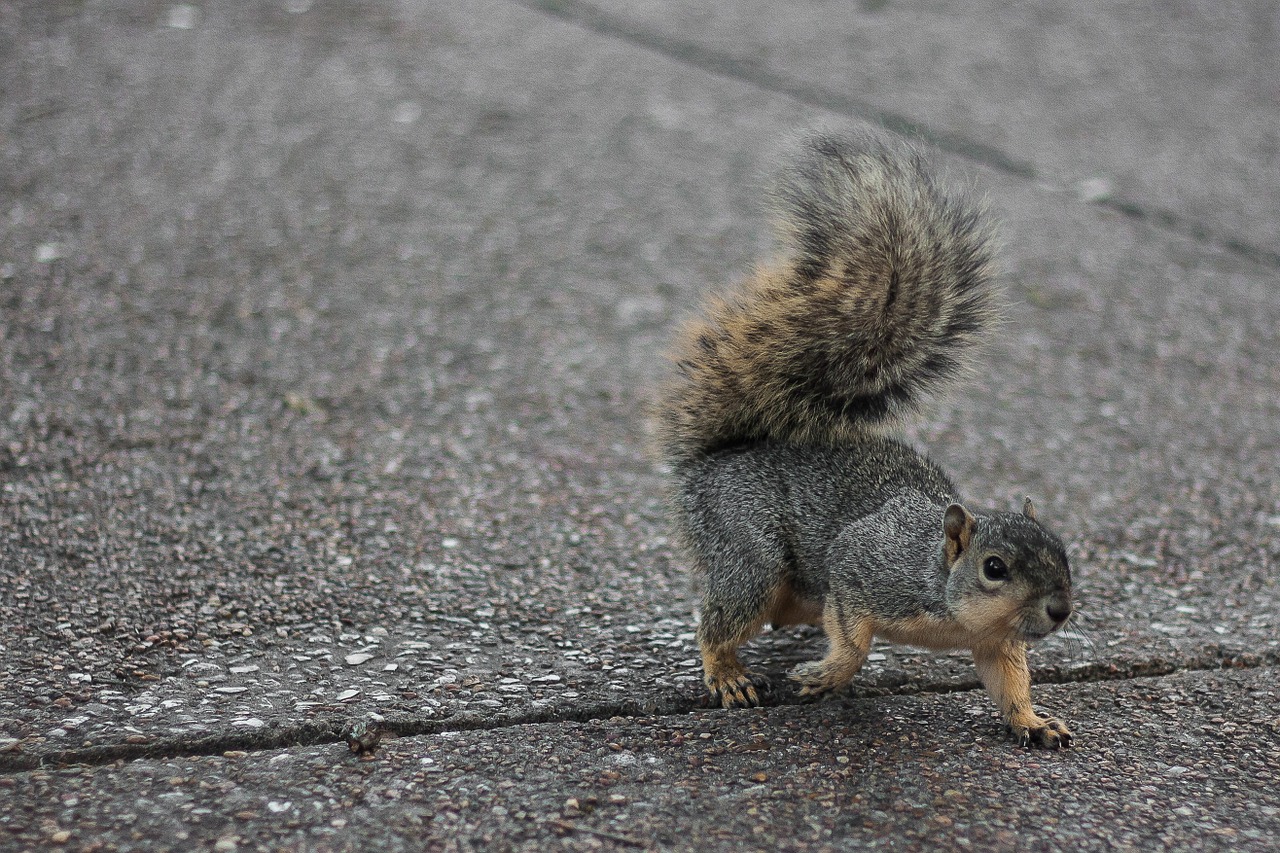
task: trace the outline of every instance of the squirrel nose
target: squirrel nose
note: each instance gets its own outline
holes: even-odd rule
[[[1062,598],[1054,598],[1047,603],[1046,608],[1046,612],[1049,617],[1054,623],[1059,624],[1063,623],[1070,617],[1072,610],[1069,600]]]

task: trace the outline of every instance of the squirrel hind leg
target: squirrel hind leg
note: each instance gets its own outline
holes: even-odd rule
[[[701,618],[697,632],[703,667],[704,681],[712,702],[725,708],[752,707],[762,704],[759,689],[768,683],[766,678],[747,669],[738,658],[737,649],[760,632],[765,623],[773,620],[778,600],[787,596],[784,584],[774,590],[756,590],[753,596],[751,590],[739,587],[731,594],[718,596],[716,585],[711,583],[705,591]]]
[[[737,648],[758,634],[766,623],[775,620],[779,609],[793,598],[785,580],[781,553],[774,543],[767,541],[748,551],[740,547],[718,554],[714,563],[703,567],[704,588],[697,636],[703,664],[704,680],[712,702],[726,708],[758,706],[761,702],[758,688],[763,687],[768,680],[748,671],[738,658]]]
[[[767,679],[746,669],[737,656],[737,643],[708,644],[703,643],[701,650],[704,674],[704,680],[711,702],[725,708],[754,707],[761,704],[759,689],[767,685]]]

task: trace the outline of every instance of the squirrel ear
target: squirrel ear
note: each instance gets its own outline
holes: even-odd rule
[[[946,564],[949,568],[969,547],[975,522],[973,515],[964,507],[957,503],[952,503],[945,511],[943,522],[945,538],[944,548],[946,560]]]
[[[1026,496],[1024,500],[1023,511],[1022,510],[1024,516],[1033,521],[1037,520],[1036,513],[1032,500],[1030,496]]]

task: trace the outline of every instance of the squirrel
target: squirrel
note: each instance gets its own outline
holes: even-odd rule
[[[784,250],[682,330],[672,353],[678,369],[656,403],[656,431],[662,459],[671,474],[674,525],[702,588],[697,636],[709,700],[727,708],[759,705],[763,679],[743,667],[736,650],[764,627],[805,623],[824,627],[829,653],[790,672],[805,697],[846,686],[866,661],[874,637],[930,649],[970,648],[977,672],[1018,743],[1056,749],[1069,746],[1073,735],[1064,723],[1033,710],[1026,647],[1064,626],[1073,612],[1071,576],[1064,543],[1040,523],[1029,497],[1020,512],[974,511],[962,504],[954,484],[936,464],[892,434],[892,427],[970,370],[974,352],[1000,318],[1000,298],[993,279],[994,235],[983,208],[941,188],[923,154],[910,143],[870,131],[841,134],[818,130],[802,136],[770,193]]]

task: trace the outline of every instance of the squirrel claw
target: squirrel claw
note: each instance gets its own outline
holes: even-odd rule
[[[1028,747],[1035,746],[1052,750],[1069,749],[1073,736],[1069,729],[1059,720],[1052,718],[1041,720],[1042,724],[1033,726],[1009,725],[1009,731],[1016,739],[1020,747]]]
[[[750,673],[744,672],[730,677],[708,678],[706,681],[712,704],[728,709],[744,707],[755,707],[761,704],[759,693],[757,687],[763,688],[767,683],[766,678]]]

